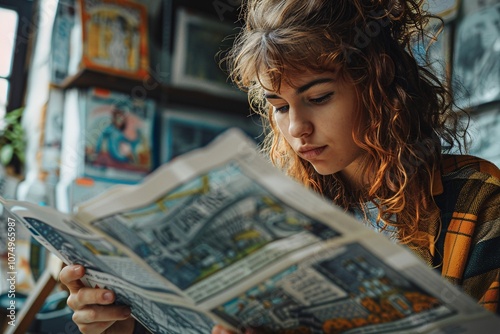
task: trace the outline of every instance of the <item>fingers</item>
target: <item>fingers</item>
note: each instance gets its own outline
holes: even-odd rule
[[[122,321],[97,322],[87,323],[80,323],[74,322],[78,325],[79,331],[83,334],[100,334],[104,333],[115,334],[131,334],[133,331],[135,319],[131,317],[127,319]]]
[[[64,267],[61,271],[59,275],[59,281],[69,288],[70,293],[75,293],[84,286],[80,280],[84,275],[84,270],[83,266],[79,265],[71,265]]]
[[[84,308],[90,305],[97,305],[95,304],[104,305],[108,305],[113,303],[115,299],[115,295],[112,291],[104,289],[97,289],[85,287],[81,287],[78,291],[71,293],[67,300],[67,305],[72,309],[76,311]]]
[[[130,317],[130,308],[126,306],[111,305],[115,300],[115,296],[112,291],[104,289],[96,289],[84,286],[81,280],[85,273],[84,267],[77,265],[72,265],[64,268],[60,271],[59,279],[64,285],[68,287],[70,294],[67,300],[67,305],[74,311],[73,316],[73,320],[77,325],[80,331],[85,334],[116,333],[122,334],[131,332],[133,327],[134,319]]]
[[[111,324],[117,321],[127,319],[130,315],[130,308],[126,306],[110,306],[94,305],[90,305],[82,309],[76,311],[73,315],[73,321],[78,324],[109,323]]]
[[[77,323],[75,319],[74,321],[78,326],[79,331],[83,334],[103,334],[111,327],[116,323],[113,321],[107,322],[103,322],[87,324],[83,324]]]
[[[83,284],[80,280],[84,274],[84,268],[79,265],[71,265],[73,266],[68,266],[62,269],[59,277],[61,282],[68,287],[70,294],[67,301],[68,306],[75,311],[80,310],[89,305],[97,304],[104,305],[108,305],[113,303],[115,299],[114,293],[111,291],[103,289],[97,289],[86,287]]]
[[[103,295],[107,295],[109,291],[101,289],[82,288],[76,295],[71,295],[68,299],[68,304],[74,311],[72,318],[74,322],[78,327],[81,333],[85,334],[116,333],[122,334],[132,332],[134,319],[130,317],[131,311],[129,307],[122,305],[118,306],[112,305],[105,305],[91,304],[96,300],[100,300]],[[105,301],[106,303],[114,301],[114,295],[110,294],[111,298]],[[92,293],[97,291],[99,293]]]

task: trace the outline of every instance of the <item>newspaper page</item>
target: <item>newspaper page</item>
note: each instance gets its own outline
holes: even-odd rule
[[[59,253],[63,250],[62,243],[51,236],[58,234],[76,250],[64,250],[61,257],[70,263],[83,263],[87,268],[86,285],[111,288],[118,294],[118,301],[131,306],[133,316],[154,333],[209,333],[214,323],[221,323],[231,328],[256,327],[275,333],[492,333],[500,326],[500,318],[478,306],[473,300],[448,283],[406,249],[375,232],[270,166],[241,132],[232,130],[216,140],[206,148],[187,154],[160,168],[139,185],[132,186],[125,191],[111,191],[84,204],[71,220],[63,215],[60,223],[50,215],[36,214],[33,218],[50,223],[53,229],[45,233],[46,246]],[[12,210],[31,221],[27,210]],[[30,227],[34,235],[43,235],[39,228]],[[77,252],[74,259],[65,254]]]
[[[112,201],[102,202],[97,198],[79,211],[78,218],[126,245],[161,275],[178,288],[180,293],[200,309],[214,315],[224,323],[236,328],[242,326],[263,327],[272,332],[347,333],[452,333],[495,329],[500,323],[497,317],[484,310],[455,287],[450,285],[407,250],[364,226],[353,218],[282,174],[259,155],[251,142],[239,132],[231,131],[206,148],[186,155],[159,170],[132,191],[116,194]]]
[[[73,217],[45,207],[40,207],[30,203],[14,201],[0,201],[0,209],[8,210],[7,215],[10,219],[14,219],[26,226],[36,240],[61,259],[65,264],[82,264],[86,269],[86,274],[82,280],[87,286],[112,289],[116,294],[116,303],[128,305],[133,309],[133,316],[154,333],[209,333],[218,319],[194,308],[192,303],[188,302],[176,292],[177,288],[167,281],[163,281],[142,266],[140,261],[124,247],[105,236],[101,236],[90,228],[79,224]]]

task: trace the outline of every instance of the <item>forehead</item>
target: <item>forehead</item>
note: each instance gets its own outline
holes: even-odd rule
[[[340,78],[338,71],[334,70],[330,71],[326,71],[314,72],[305,70],[307,71],[290,73],[281,76],[279,81],[267,74],[259,76],[259,80],[264,91],[265,92],[279,93],[284,90],[292,89],[295,90],[304,87],[313,82],[321,83],[330,82],[338,82]]]

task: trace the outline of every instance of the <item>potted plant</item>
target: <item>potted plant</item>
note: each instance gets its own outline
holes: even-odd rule
[[[7,174],[13,176],[20,178],[22,175],[25,159],[26,142],[21,122],[24,108],[19,108],[5,114],[3,121],[0,121],[0,164],[4,166]]]

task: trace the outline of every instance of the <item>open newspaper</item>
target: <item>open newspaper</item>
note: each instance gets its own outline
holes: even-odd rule
[[[236,130],[230,130],[203,149],[191,152],[159,168],[138,185],[118,186],[85,203],[71,216],[23,202],[3,202],[10,215],[27,226],[36,239],[66,263],[77,263],[86,266],[85,285],[115,290],[118,303],[130,305],[134,317],[153,333],[209,333],[216,322],[235,329],[245,326],[262,327],[274,333],[495,333],[500,325],[500,318],[478,306],[475,301],[447,282],[405,248],[377,233],[281,173],[260,156],[252,141]]]

